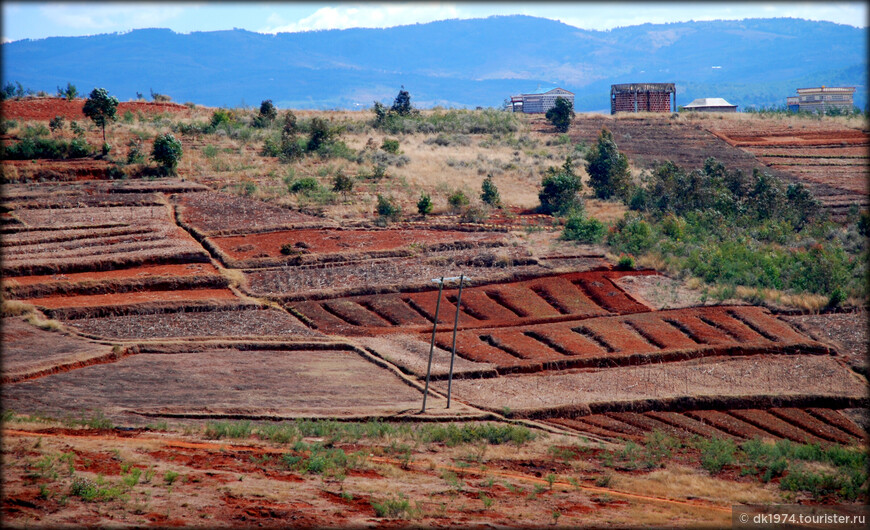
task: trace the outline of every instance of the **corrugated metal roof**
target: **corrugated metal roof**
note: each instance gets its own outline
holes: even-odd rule
[[[560,87],[552,86],[554,87],[543,88],[539,88],[533,91],[525,92],[524,93],[524,94],[529,95],[535,95],[544,94],[557,89],[558,89],[562,88]],[[560,89],[565,91],[570,93],[570,92],[564,89]]]
[[[683,108],[712,107],[736,107],[736,105],[731,104],[722,98],[698,98],[693,101],[689,104],[684,106]]]

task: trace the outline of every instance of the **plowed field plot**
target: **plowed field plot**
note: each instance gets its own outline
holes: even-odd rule
[[[805,403],[842,402],[841,406],[866,407],[866,383],[832,357],[819,355],[757,355],[734,357],[712,357],[677,363],[652,363],[644,365],[503,376],[483,379],[467,378],[453,379],[453,394],[462,401],[484,409],[500,411],[507,407],[515,416],[541,418],[575,416],[601,411],[638,410],[672,410],[676,404],[700,409],[711,407],[736,408],[747,402],[762,401],[769,403]],[[436,389],[446,391],[447,381],[434,382]]]
[[[90,295],[59,295],[29,299],[28,302],[38,307],[48,309],[69,308],[104,307],[137,304],[152,302],[166,302],[200,300],[231,300],[236,298],[235,294],[229,289],[205,289],[167,290],[144,291]]]
[[[143,222],[136,222],[132,217],[137,213],[152,212],[150,207],[129,208],[117,208],[130,218],[123,222],[122,212],[103,212],[114,208],[89,208],[54,210],[55,218],[46,210],[23,210],[18,214],[27,222],[49,224],[52,229],[62,222],[58,218],[66,217],[78,220],[78,226],[90,226],[90,228],[45,230],[22,230],[9,237],[9,244],[4,237],[4,256],[2,268],[4,274],[15,276],[83,272],[127,267],[150,263],[208,262],[209,257],[203,248],[183,230],[163,219],[163,223],[146,218]],[[107,217],[89,217],[89,213],[81,210],[96,210]],[[110,220],[113,213],[119,216],[116,221]],[[70,220],[73,227],[77,224]]]
[[[370,257],[407,256],[415,254],[414,245],[419,250],[435,248],[447,249],[490,244],[500,244],[505,235],[488,232],[472,232],[437,230],[368,230],[302,229],[233,236],[208,238],[210,242],[217,248],[222,258],[228,265],[241,268],[280,264],[289,261],[325,260],[358,259]],[[289,256],[281,251],[286,244],[291,249]]]
[[[134,424],[153,422],[153,416],[175,416],[214,417],[242,415],[280,417],[318,416],[341,417],[394,415],[409,409],[419,410],[422,395],[420,391],[404,382],[390,371],[374,365],[352,351],[269,350],[241,351],[234,349],[216,349],[194,353],[130,355],[112,364],[96,365],[14,384],[4,388],[4,406],[21,413],[44,413],[60,416],[80,414],[82,410],[100,410],[110,417]],[[444,407],[443,401],[430,396],[434,406]]]
[[[868,359],[868,340],[867,335],[868,323],[866,310],[854,313],[834,313],[814,315],[804,315],[786,316],[782,318],[804,331],[815,339],[832,344],[846,360],[852,368],[866,376]]]
[[[608,366],[674,361],[717,355],[748,355],[764,353],[807,353],[830,354],[833,350],[800,334],[765,310],[755,307],[712,306],[708,307],[660,311],[627,316],[589,318],[584,320],[501,328],[481,328],[460,330],[456,339],[456,354],[468,360],[497,364],[501,372]],[[450,349],[452,344],[452,332],[437,333],[436,342],[441,348]]]
[[[41,374],[45,375],[54,371],[66,370],[105,360],[114,358],[111,346],[99,344],[57,332],[46,331],[28,323],[21,317],[8,317],[2,319],[2,329],[1,334],[3,346],[3,384]]]
[[[868,435],[847,416],[834,408],[785,408],[777,407],[763,410],[755,408],[715,410],[668,411],[646,412],[613,412],[580,416],[572,418],[554,418],[546,421],[571,429],[609,438],[641,440],[649,433],[658,431],[684,438],[701,437],[743,440],[755,438],[770,439],[785,439],[800,443],[819,443],[862,444]]]
[[[114,166],[107,161],[82,158],[80,159],[56,160],[39,160],[38,162],[30,160],[6,160],[2,161],[5,170],[8,174],[7,181],[11,182],[56,181],[67,181],[71,182],[90,181],[108,178],[110,168]]]
[[[93,271],[76,273],[26,276],[3,279],[4,292],[12,298],[30,298],[54,294],[97,294],[111,292],[124,292],[145,289],[154,290],[187,287],[226,287],[226,281],[210,263],[188,263],[184,264],[152,265],[105,271]]]
[[[498,325],[511,325],[558,320],[569,320],[614,314],[623,314],[649,311],[648,307],[639,303],[614,284],[613,279],[628,274],[652,274],[648,272],[595,271],[551,276],[524,281],[471,287],[463,290],[459,318],[460,327],[482,327]],[[342,333],[356,335],[388,333],[401,326],[402,331],[431,329],[437,308],[439,324],[454,324],[458,289],[444,289],[439,309],[437,290],[413,293],[399,293],[371,296],[350,297],[288,304],[293,310],[302,314],[319,329],[327,333]]]
[[[864,131],[840,127],[834,124],[814,125],[802,124],[799,128],[785,122],[759,125],[750,133],[735,123],[717,124],[712,132],[733,146],[741,148],[752,154],[769,167],[789,175],[791,179],[804,182],[825,205],[837,216],[843,216],[852,204],[868,205],[868,166],[867,149],[870,144],[870,136]]]
[[[378,259],[351,263],[330,263],[307,266],[286,266],[245,271],[250,291],[258,295],[286,301],[301,300],[314,294],[325,296],[348,296],[356,294],[372,293],[374,289],[387,290],[422,290],[431,289],[431,279],[443,275],[449,277],[464,274],[479,283],[506,281],[522,276],[541,276],[558,268],[582,271],[605,265],[604,261],[594,256],[574,258],[554,265],[551,260],[536,260],[525,250],[512,247],[503,247],[495,249],[472,249],[456,251],[435,251],[409,258]]]
[[[48,121],[59,115],[70,120],[82,120],[87,119],[82,111],[85,99],[76,99],[69,101],[64,98],[49,98],[30,98],[3,101],[0,105],[4,119],[43,121]],[[190,114],[190,109],[183,105],[175,103],[135,101],[119,103],[117,110],[118,117],[129,111],[134,113],[141,112],[147,114],[170,112],[174,114]]]
[[[212,305],[196,311],[177,311],[112,315],[93,318],[82,318],[65,320],[66,324],[85,334],[110,339],[144,339],[190,337],[280,337],[286,339],[301,339],[324,336],[322,334],[306,327],[288,313],[279,310],[235,305]]]
[[[332,220],[316,217],[256,200],[217,192],[205,191],[206,192],[185,194],[172,198],[178,205],[178,215],[181,222],[206,236],[211,236],[250,233],[317,226],[336,226]]]

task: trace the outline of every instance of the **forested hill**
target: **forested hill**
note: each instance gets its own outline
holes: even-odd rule
[[[171,96],[175,101],[217,106],[257,105],[269,97],[280,107],[328,109],[369,107],[374,100],[391,101],[402,84],[410,91],[414,106],[498,107],[511,94],[557,85],[575,92],[577,111],[609,110],[609,84],[632,82],[676,82],[678,106],[699,97],[723,97],[741,108],[782,104],[799,86],[857,86],[856,105],[866,107],[867,30],[850,26],[796,19],[760,19],[637,25],[605,31],[584,30],[555,21],[521,15],[468,20],[452,20],[383,29],[349,29],[271,35],[239,30],[178,34],[166,29],[140,29],[128,33],[18,41],[2,44],[3,82],[17,81],[29,88],[51,92],[71,81],[83,93],[98,85],[123,100],[153,91]]]

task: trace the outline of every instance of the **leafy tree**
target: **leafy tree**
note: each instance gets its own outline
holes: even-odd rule
[[[58,86],[57,89],[57,96],[65,98],[69,101],[72,101],[78,94],[77,88],[75,86],[68,82],[65,90]]]
[[[482,184],[482,192],[480,196],[482,202],[490,206],[497,208],[501,206],[500,194],[493,180],[492,174],[488,174]]]
[[[165,133],[157,137],[154,142],[152,153],[152,159],[161,165],[166,173],[170,174],[174,174],[180,159],[183,153],[181,142],[171,133]]]
[[[65,122],[64,116],[57,115],[49,121],[49,126],[52,131],[63,130]]]
[[[382,103],[375,101],[373,107],[373,111],[375,114],[375,126],[377,127],[381,125],[386,121],[389,111]]]
[[[392,106],[391,111],[401,116],[409,115],[412,113],[413,109],[410,102],[410,93],[404,89],[402,85],[400,90],[396,97]]]
[[[0,90],[0,99],[10,99],[14,97],[16,89],[15,84],[11,82],[9,82],[4,85],[1,92]]]
[[[83,107],[83,113],[89,118],[98,126],[102,127],[103,137],[103,143],[106,144],[106,135],[105,130],[107,122],[116,120],[116,113],[119,102],[117,98],[113,96],[109,96],[105,88],[95,88],[90,94]]]
[[[593,217],[586,218],[581,215],[573,215],[566,221],[562,236],[563,239],[577,241],[583,243],[591,244],[600,243],[604,237],[606,230],[605,225]]]
[[[549,167],[542,182],[542,187],[539,193],[539,197],[542,212],[555,215],[564,215],[582,208],[582,202],[578,194],[582,189],[582,182],[579,177],[574,171],[572,157],[567,157],[565,162],[561,168]]]
[[[253,126],[260,128],[268,127],[277,117],[277,110],[273,104],[272,100],[268,99],[261,102],[259,113],[254,119]]]
[[[311,120],[310,127],[310,134],[307,148],[309,152],[316,151],[333,136],[333,132],[330,128],[326,120],[316,117]]]
[[[558,131],[563,133],[567,132],[574,116],[573,105],[569,100],[561,97],[556,97],[555,105],[546,112],[546,119],[552,123]]]
[[[627,159],[624,154],[620,153],[610,131],[606,129],[602,129],[597,142],[586,154],[587,170],[590,185],[598,198],[607,199],[616,196],[623,198],[628,198],[631,180]]]
[[[418,214],[425,216],[432,212],[433,206],[430,196],[426,193],[422,193],[417,203]]]
[[[333,191],[342,193],[344,199],[346,200],[348,192],[352,191],[354,186],[354,181],[352,177],[346,176],[343,172],[339,171],[333,179]]]

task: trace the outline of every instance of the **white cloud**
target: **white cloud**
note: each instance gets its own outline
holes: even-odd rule
[[[315,30],[356,28],[382,28],[456,18],[471,18],[471,16],[461,16],[459,10],[454,3],[429,3],[352,4],[320,8],[312,14],[295,22],[287,24],[273,25],[273,16],[267,21],[270,25],[258,31],[266,33],[297,32]]]
[[[59,26],[81,30],[88,30],[108,32],[159,26],[169,20],[179,17],[184,11],[183,7],[170,4],[95,4],[83,5],[54,3],[40,7],[41,14],[51,22]]]

